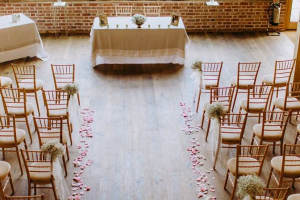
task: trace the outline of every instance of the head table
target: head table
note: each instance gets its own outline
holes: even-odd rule
[[[20,13],[20,19],[16,22],[12,22],[12,16],[10,15],[0,17],[0,63],[8,61],[25,57],[32,57],[36,56],[41,59],[45,61],[49,58],[48,54],[43,50],[43,44],[41,39],[37,28],[35,22],[26,16]]]
[[[147,21],[139,28],[131,21],[131,17],[108,17],[108,21],[109,27],[100,27],[99,22],[99,18],[95,18],[90,34],[90,42],[92,43],[91,58],[91,62],[94,67],[99,64],[134,64],[157,63],[171,63],[183,65],[185,60],[185,50],[189,40],[181,17],[178,26],[168,26],[171,21],[171,17],[147,17]]]

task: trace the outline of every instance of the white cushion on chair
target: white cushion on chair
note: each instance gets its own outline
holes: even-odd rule
[[[253,173],[258,175],[259,171],[259,169],[260,163],[255,159],[251,157],[240,157],[239,160],[242,161],[250,161],[248,162],[240,162],[239,165],[242,166],[254,166],[252,167],[241,167],[239,170],[239,176],[250,174],[254,174]],[[230,158],[227,163],[227,167],[231,173],[235,176],[236,176],[236,158]],[[250,162],[251,160],[251,164]]]
[[[266,127],[265,125],[264,139],[269,139],[273,140],[273,139],[277,140],[275,139],[279,139],[281,138],[283,133],[282,134],[282,130],[278,126],[278,124],[274,124],[274,126],[270,127],[272,126],[268,126]],[[261,138],[262,132],[262,124],[257,124],[253,126],[253,130],[254,134],[260,138]],[[268,123],[268,125],[272,125],[272,123]],[[272,131],[267,131],[270,130],[271,130],[272,128]]]
[[[0,180],[2,180],[9,174],[11,167],[11,166],[8,162],[2,161],[0,161],[0,170],[1,168],[0,173]]]
[[[240,139],[241,129],[237,129],[237,127],[235,126],[222,126],[222,131],[224,131],[227,133],[222,132],[222,142],[227,144],[230,143],[236,144],[240,142]],[[228,133],[229,132],[231,133]]]
[[[262,77],[262,82],[266,83],[268,85],[273,85],[274,74],[268,74],[270,75],[266,75]],[[288,81],[288,78],[276,78],[275,82],[275,86],[281,86],[281,87],[285,86]]]
[[[33,79],[24,79],[26,80],[22,80],[19,84],[19,88],[21,89],[30,90],[34,90],[34,84]],[[38,79],[36,79],[36,89],[39,90],[43,88],[43,81]]]
[[[296,110],[300,109],[300,104],[299,100],[293,97],[288,97],[287,99],[286,106],[286,110]],[[276,107],[282,110],[283,110],[284,106],[284,100],[285,98],[283,97],[281,98],[276,98],[273,103]]]
[[[12,83],[12,79],[9,79],[11,78],[1,76],[0,79],[1,83],[0,81],[0,87],[7,87],[11,85]]]
[[[62,116],[65,117],[67,116],[67,109],[61,109],[53,110],[52,111],[53,105],[49,111],[49,117],[58,117]],[[60,107],[58,106],[58,108],[62,108]]]
[[[300,200],[300,194],[293,194],[289,196],[287,200]]]
[[[243,79],[239,81],[239,88],[246,89],[247,89],[248,85],[254,85],[254,81],[253,79],[249,80],[245,80]],[[236,76],[232,78],[231,79],[231,85],[233,86],[237,86],[237,76]],[[244,77],[242,78],[247,78],[245,77]]]
[[[0,130],[0,146],[5,147],[11,146],[10,147],[15,145],[14,135],[13,130],[12,128],[5,128]],[[16,131],[17,143],[19,144],[24,141],[26,134],[26,132],[24,130],[20,129],[16,129]],[[6,135],[10,135],[9,137]],[[8,131],[10,132],[7,132]]]
[[[9,116],[10,115],[22,115],[26,114],[24,112],[24,107],[22,106],[17,107],[16,104],[12,103],[8,103],[7,106]],[[34,108],[33,104],[29,103],[26,103],[27,112],[26,115],[28,115],[34,112]],[[14,106],[15,107],[10,107],[10,106]]]
[[[51,180],[51,175],[50,162],[34,162],[29,166],[41,166],[39,167],[29,167],[30,171],[31,170],[33,171],[29,172],[30,174],[30,179],[34,181],[35,182],[46,182]],[[41,172],[42,171],[44,172]],[[47,172],[48,171],[50,172]]]
[[[53,140],[56,141],[60,142],[60,137],[59,139],[60,135],[59,130],[55,129],[57,130],[51,129],[53,130],[49,130],[48,129],[46,134],[44,130],[42,134],[41,143],[43,144]],[[62,133],[62,142],[63,144],[67,144],[67,134],[64,130]],[[57,132],[55,133],[52,132]]]
[[[287,177],[293,178],[294,177],[300,177],[300,158],[295,156],[287,156],[286,155],[285,160],[286,158],[285,165],[296,165],[294,166],[285,166],[284,169],[284,176]],[[283,156],[276,156],[278,157],[274,157],[271,161],[271,166],[278,172],[280,172],[282,167]],[[299,160],[297,161],[288,161],[286,160]]]
[[[243,98],[240,102],[240,106],[247,112],[252,111],[254,112],[263,111],[265,108],[265,104],[264,102],[263,104],[261,99],[251,99],[251,103],[249,103],[249,111],[247,109],[247,98]],[[260,103],[253,103],[255,102],[262,102]]]

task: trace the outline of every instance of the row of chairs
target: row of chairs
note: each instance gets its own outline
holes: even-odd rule
[[[147,17],[160,17],[161,10],[161,6],[143,6],[144,15]],[[115,8],[116,17],[117,16],[127,16],[131,17],[133,13],[132,10],[133,10],[133,6],[120,6],[116,5]]]

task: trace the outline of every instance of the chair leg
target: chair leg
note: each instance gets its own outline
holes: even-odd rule
[[[66,144],[66,149],[67,157],[67,161],[69,161],[69,156],[70,158],[68,147]]]
[[[11,174],[9,171],[8,175],[11,187],[12,192],[11,194],[12,196],[15,192],[12,180]]]
[[[3,200],[5,199],[4,191],[1,181],[0,182],[0,196],[1,196]]]
[[[18,160],[21,173],[21,177],[23,175],[23,171],[21,162],[20,153],[18,146],[17,144],[16,146],[16,150],[17,158]]]
[[[69,134],[70,142],[72,146],[72,134],[70,125],[69,116],[67,116],[67,126]]]
[[[201,128],[203,129],[204,120],[205,116],[205,112],[206,113],[204,109],[202,116]]]
[[[199,106],[201,97],[202,90],[200,86],[199,88],[199,92],[198,96],[197,105],[196,112],[198,113]]]
[[[36,183],[35,185],[34,183],[34,195],[38,194],[37,193]]]
[[[235,93],[233,104],[232,109],[232,113],[234,110],[234,109],[237,97],[238,93],[238,87]]]
[[[67,169],[66,162],[65,155],[63,155],[62,158],[65,171],[65,177],[67,177]]]
[[[214,162],[213,167],[214,171],[215,170],[216,164],[217,161],[220,148],[221,141],[221,137],[218,137],[218,144],[217,148]]]
[[[224,190],[228,190],[226,188],[229,176],[229,169],[227,169],[226,177],[224,186]]]
[[[295,178],[293,178],[292,184],[292,188],[295,189]]]
[[[31,182],[28,182],[28,196],[31,196]]]
[[[35,98],[38,112],[39,117],[40,115],[40,110],[38,100],[37,92],[35,90]]]
[[[211,123],[211,119],[209,119],[208,122],[206,134],[206,136],[205,140],[207,141],[209,133]]]
[[[78,92],[77,95],[78,103],[80,106],[80,96]]]
[[[57,195],[55,183],[54,179],[52,179],[52,187],[54,195],[55,200],[58,200],[59,199]]]
[[[273,154],[275,154],[275,152],[276,142],[273,142]]]
[[[31,143],[32,143],[32,137],[29,123],[28,116],[25,116],[25,119],[27,128],[29,135]]]
[[[271,167],[268,179],[267,183],[266,188],[268,188],[270,183],[273,171],[273,168]]]
[[[2,148],[3,160],[5,159],[5,148]]]
[[[272,102],[274,92],[275,91],[271,90],[270,94],[269,107],[268,105],[269,109],[270,110]],[[274,106],[274,105],[273,104],[273,106]]]
[[[231,197],[231,200],[233,200],[234,199],[235,193],[237,186],[237,177],[235,177],[234,186],[233,184],[233,189]]]
[[[260,124],[261,113],[259,113],[258,120],[258,124]]]

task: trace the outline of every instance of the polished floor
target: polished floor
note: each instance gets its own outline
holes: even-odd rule
[[[186,149],[191,146],[190,139],[195,136],[200,142],[200,152],[207,158],[203,167],[204,171],[212,169],[211,151],[208,143],[204,141],[205,135],[205,129],[191,136],[186,136],[182,130],[184,122],[181,116],[182,110],[179,104],[183,101],[195,111],[196,106],[193,99],[195,89],[193,81],[190,77],[193,71],[190,67],[193,62],[198,59],[204,61],[223,61],[224,65],[221,77],[221,86],[230,86],[230,78],[237,74],[237,62],[261,61],[262,65],[258,77],[258,84],[264,74],[272,73],[275,60],[292,59],[295,46],[285,34],[279,37],[268,36],[264,33],[205,33],[189,35],[191,42],[186,53],[186,62],[184,66],[172,65],[102,65],[92,69],[89,58],[91,48],[88,35],[76,35],[65,37],[42,36],[46,52],[50,55],[50,60],[43,62],[35,58],[27,58],[12,61],[17,64],[35,64],[37,68],[37,77],[45,82],[45,90],[54,88],[50,64],[76,64],[76,80],[80,86],[81,104],[80,109],[88,107],[96,110],[93,126],[94,138],[90,140],[89,158],[94,160],[93,165],[85,170],[83,178],[92,189],[81,198],[87,200],[132,200],[136,199],[175,200],[197,200],[197,175],[193,174],[189,154]],[[217,165],[217,170],[208,174],[211,184],[215,186],[216,192],[212,194],[220,200],[225,200],[229,199],[232,187],[228,185],[228,192],[223,189],[227,160],[235,155],[233,150],[222,149]],[[27,194],[27,178],[25,173],[21,178],[15,153],[7,153],[6,161],[10,162],[12,166],[12,174],[17,196]],[[69,174],[66,180],[70,187],[73,174],[78,169],[73,166],[72,161],[78,154],[77,146],[81,138],[78,132],[79,120],[74,122],[75,128],[73,135],[74,144],[69,147],[71,152],[71,159],[68,163]],[[280,154],[278,148],[275,155],[269,150],[263,169],[262,177],[265,182],[270,169],[270,159]],[[252,134],[252,127],[257,122],[255,118],[250,118],[247,123],[246,132],[243,144],[248,144]],[[10,66],[12,62],[0,63],[0,75],[13,78],[13,73]],[[296,125],[289,124],[284,142],[290,143],[294,141],[296,134]],[[202,111],[202,105],[200,111],[194,115],[194,120],[190,123],[196,126],[200,124]],[[36,149],[38,145],[37,134],[33,133],[34,143],[29,145],[29,149]],[[46,199],[53,199],[52,193],[46,190],[37,192],[47,194]],[[298,182],[295,189],[290,189],[290,193],[300,192],[300,186]],[[43,109],[42,116],[46,115]]]

